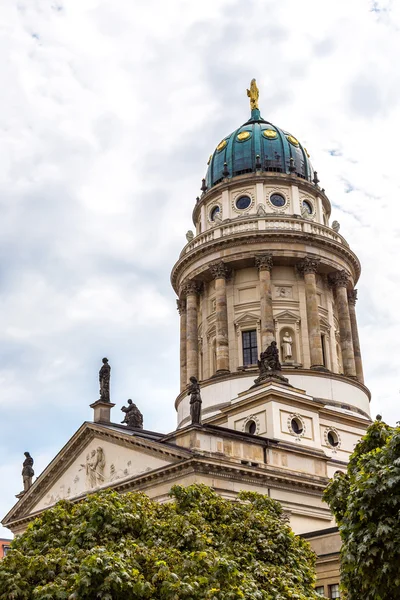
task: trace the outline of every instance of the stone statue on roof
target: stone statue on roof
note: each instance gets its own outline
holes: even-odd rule
[[[125,414],[124,420],[120,423],[126,424],[128,428],[143,429],[143,415],[131,399],[128,399],[128,406],[123,406],[121,409]]]
[[[256,79],[252,78],[250,86],[250,89],[247,89],[247,95],[250,99],[250,102],[251,110],[258,109],[259,90],[256,84]]]
[[[22,475],[23,479],[24,493],[27,492],[32,485],[32,479],[34,475],[33,465],[34,461],[29,452],[24,452],[25,459],[23,463]]]
[[[100,396],[100,400],[104,402],[110,402],[110,374],[111,368],[106,357],[102,359],[103,364],[99,372]]]

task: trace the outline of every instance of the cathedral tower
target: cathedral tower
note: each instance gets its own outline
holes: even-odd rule
[[[308,152],[294,136],[263,119],[258,108],[258,91],[254,79],[250,89],[251,117],[246,123],[222,139],[209,159],[207,172],[202,184],[202,195],[197,200],[193,212],[196,235],[183,249],[171,275],[172,284],[179,298],[180,326],[180,370],[181,392],[176,401],[179,428],[189,423],[189,405],[185,390],[189,377],[193,375],[202,380],[203,422],[221,423],[221,415],[237,396],[250,388],[257,372],[257,358],[273,339],[277,341],[284,373],[293,387],[302,389],[340,414],[357,414],[368,420],[370,394],[364,383],[355,309],[356,295],[355,286],[360,274],[360,262],[339,231],[339,224],[335,220],[330,227],[331,204],[311,164]],[[272,433],[267,425],[256,424],[256,433],[261,434]],[[338,433],[333,430],[328,438],[340,443]]]

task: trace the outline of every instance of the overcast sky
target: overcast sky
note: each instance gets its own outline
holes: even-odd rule
[[[89,404],[98,398],[98,373],[103,355],[110,359],[115,421],[123,420],[119,408],[131,396],[144,414],[145,428],[166,431],[175,428],[174,402],[179,385],[179,319],[169,279],[170,270],[183,246],[209,155],[222,138],[250,117],[246,90],[253,76],[258,80],[262,116],[295,135],[306,146],[333,207],[332,217],[340,222],[342,233],[363,264],[357,308],[366,382],[373,394],[372,415],[380,411],[391,424],[399,419],[400,291],[399,171],[400,81],[400,3],[366,0],[235,0],[2,0],[0,8],[0,307],[0,515],[6,515],[22,485],[21,470],[24,450],[31,451],[38,475],[80,425],[93,417]]]

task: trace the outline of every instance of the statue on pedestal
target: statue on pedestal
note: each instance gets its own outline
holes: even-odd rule
[[[200,393],[200,387],[197,378],[191,375],[190,380],[191,384],[189,386],[187,395],[191,395],[190,402],[190,412],[191,420],[192,424],[201,424],[201,409],[202,401]]]
[[[125,423],[128,428],[137,429],[143,429],[143,415],[131,399],[128,399],[128,407],[123,406],[121,409],[125,414],[124,420],[120,423]]]
[[[34,461],[29,452],[24,452],[25,459],[23,463],[22,475],[23,479],[24,493],[27,492],[32,485],[32,479],[34,475],[33,465]]]
[[[288,331],[286,331],[282,339],[283,354],[284,360],[291,359],[292,359],[292,348],[293,340]]]
[[[100,394],[100,400],[104,402],[110,402],[110,374],[111,368],[106,357],[102,359],[103,364],[99,372]]]
[[[257,385],[269,379],[274,379],[278,380],[282,383],[289,383],[287,379],[281,375],[281,364],[279,360],[279,352],[276,341],[272,341],[265,351],[261,353],[258,364],[260,375],[255,381],[256,386]]]

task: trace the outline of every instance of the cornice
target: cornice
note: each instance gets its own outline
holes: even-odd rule
[[[243,232],[236,232],[205,242],[179,258],[171,271],[171,285],[179,296],[179,288],[178,281],[184,269],[197,261],[200,257],[230,248],[263,243],[270,249],[275,266],[280,264],[280,257],[285,256],[286,265],[288,257],[292,256],[294,264],[303,258],[310,255],[310,251],[304,252],[295,249],[291,250],[289,246],[284,251],[276,250],[270,247],[271,242],[281,243],[285,241],[289,243],[298,242],[312,247],[325,249],[346,262],[350,267],[353,273],[355,286],[361,272],[361,265],[356,255],[349,247],[334,240],[317,234],[295,230],[279,230],[251,230]],[[342,266],[324,257],[320,257],[320,266],[324,265],[333,270],[342,270]],[[209,277],[206,273],[209,269],[209,264],[203,264],[191,277]],[[247,253],[249,258],[256,257],[260,251],[258,247],[253,249],[244,247],[243,251]],[[227,267],[232,267],[236,259],[225,254],[224,260]],[[214,258],[210,263],[216,262]],[[243,258],[243,252],[240,257]]]
[[[283,367],[283,372],[288,374],[299,375],[306,375],[311,377],[332,379],[340,381],[358,388],[366,394],[369,400],[371,400],[371,392],[364,384],[353,378],[338,373],[317,371],[309,369],[293,368]],[[258,371],[256,368],[251,370],[243,370],[223,375],[217,378],[209,378],[200,382],[201,388],[206,387],[224,381],[237,378],[257,378]],[[177,397],[175,401],[175,409],[178,410],[179,405],[187,396],[187,391],[183,390]],[[335,402],[328,399],[320,398],[314,398],[315,402],[317,399],[322,404],[334,403]],[[250,389],[249,385],[249,389],[240,394],[247,394]]]
[[[295,471],[278,469],[268,464],[264,464],[263,467],[252,467],[231,462],[224,457],[224,460],[196,455],[190,458],[171,465],[165,466],[144,474],[136,475],[125,480],[112,483],[104,489],[111,489],[121,492],[145,490],[150,487],[154,487],[155,482],[160,481],[164,483],[176,479],[177,475],[181,480],[186,474],[199,473],[211,476],[217,476],[225,479],[254,485],[255,480],[264,486],[296,492],[296,490],[306,494],[320,497],[328,482],[328,478],[315,475],[309,475]],[[29,523],[47,509],[43,509],[22,517],[4,519],[3,524],[8,527],[17,529]],[[97,492],[93,490],[70,500],[70,502],[76,503],[88,495]]]

